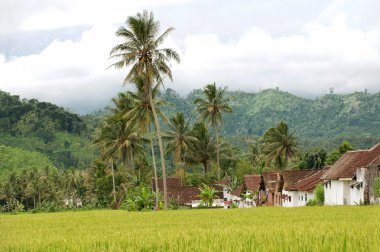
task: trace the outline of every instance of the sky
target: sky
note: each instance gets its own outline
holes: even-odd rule
[[[162,31],[170,27],[176,28],[163,46],[174,48],[181,56],[181,64],[172,63],[173,81],[166,79],[164,87],[173,89],[182,95],[213,82],[230,90],[257,92],[264,89],[278,87],[282,90],[304,97],[312,98],[326,94],[333,87],[335,93],[342,94],[367,90],[372,93],[380,91],[380,0],[338,0],[334,1],[320,0],[316,1],[294,0],[140,0],[104,0],[0,0],[0,90],[19,95],[24,98],[51,102],[82,114],[104,108],[116,94],[131,87],[121,85],[129,69],[106,69],[114,62],[109,57],[110,50],[123,40],[115,36],[116,29],[123,25],[127,17],[143,10],[153,11],[155,16],[160,22]]]

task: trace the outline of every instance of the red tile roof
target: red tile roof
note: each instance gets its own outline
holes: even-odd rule
[[[242,193],[244,189],[244,185],[241,185],[236,188],[236,189],[231,192],[231,195],[240,196]]]
[[[317,185],[322,183],[323,182],[322,178],[323,174],[327,172],[328,168],[327,169],[321,170],[319,170],[308,176],[303,179],[299,180],[299,181],[288,188],[288,190],[292,190],[303,191],[312,192]]]
[[[271,192],[275,192],[278,191],[280,178],[280,173],[278,172],[265,172],[261,175],[263,176],[263,180],[265,185],[265,188]]]
[[[186,186],[182,185],[182,179],[179,177],[168,177],[167,180],[167,186],[168,198],[170,199],[174,199],[181,205],[187,204],[191,204],[192,200],[197,200],[199,199],[198,195],[200,194],[200,191],[198,187],[194,186]],[[210,185],[213,187],[217,190],[218,190],[217,197],[222,199],[223,197],[223,192],[221,187],[217,185]],[[158,183],[159,191],[163,193],[163,182],[162,178],[158,178]],[[155,181],[153,177],[152,180],[152,190],[155,191]]]
[[[282,189],[285,190],[292,190],[292,187],[299,181],[318,172],[317,170],[296,170],[292,171],[284,171],[282,172],[283,180],[283,185]]]
[[[246,175],[245,174],[244,179],[245,188],[250,191],[256,193],[254,192],[258,192],[260,188],[260,186],[262,179],[261,175]]]
[[[350,151],[346,153],[323,175],[322,179],[327,180],[335,180],[345,178],[352,178],[358,168],[366,167],[373,162],[376,162],[380,155],[380,143],[370,149],[366,150]]]

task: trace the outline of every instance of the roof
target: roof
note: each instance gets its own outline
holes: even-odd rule
[[[331,168],[323,175],[322,179],[327,180],[335,180],[345,178],[352,178],[355,174],[356,170],[359,168],[366,167],[372,163],[377,161],[380,155],[380,142],[369,150],[364,150],[352,151],[346,152],[341,158],[337,160],[335,164],[331,166]]]
[[[318,172],[317,170],[293,170],[291,171],[284,171],[282,172],[283,180],[283,190],[295,190],[297,189],[293,189],[294,185],[295,184],[299,181]]]
[[[240,196],[242,194],[244,187],[245,186],[241,185],[239,186],[235,189],[236,190],[231,191],[231,195]]]
[[[280,173],[278,172],[265,172],[261,175],[263,176],[263,180],[265,185],[265,187],[268,191],[273,192],[277,191],[279,185],[278,184],[279,180],[280,182]]]
[[[192,200],[196,200],[200,198],[197,196],[201,193],[198,187],[194,186],[186,186],[182,185],[182,181],[181,177],[169,177],[165,180],[167,180],[167,188],[168,198],[177,200],[178,204],[182,205],[187,204],[191,204]],[[215,188],[219,192],[216,194],[218,198],[223,198],[223,192],[221,187],[217,185],[211,185],[211,187]],[[159,177],[158,182],[159,191],[163,192],[163,179]],[[152,180],[152,190],[155,191],[155,181],[153,177]]]
[[[260,187],[260,186],[262,179],[261,175],[245,175],[244,178],[244,182],[246,189],[252,192],[256,192],[259,191]]]
[[[318,170],[312,174],[300,180],[296,183],[289,187],[288,190],[292,190],[303,191],[312,192],[317,185],[322,183],[323,182],[322,178],[323,174],[327,172],[328,168],[327,168],[323,170]]]

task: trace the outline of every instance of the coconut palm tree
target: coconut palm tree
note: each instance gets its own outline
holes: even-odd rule
[[[151,133],[151,125],[153,122],[153,118],[152,109],[149,98],[144,91],[144,83],[143,78],[138,78],[134,81],[137,89],[136,92],[128,92],[129,97],[133,102],[133,107],[125,115],[125,117],[139,125],[142,134],[148,132],[149,136],[153,166],[155,182],[156,192],[158,192],[158,179],[156,163],[154,150],[153,137],[150,133]],[[159,85],[155,85],[152,91],[153,102],[155,106],[157,114],[165,121],[168,121],[164,113],[160,110],[160,106],[164,105],[166,103],[164,101],[156,98],[159,90]],[[156,193],[156,204],[155,209],[159,210],[159,202],[158,193]]]
[[[191,134],[189,127],[189,121],[185,122],[185,118],[183,113],[177,112],[170,120],[169,129],[166,133],[166,137],[169,141],[167,145],[167,152],[173,152],[173,159],[176,166],[179,166],[183,164],[185,153],[189,151],[191,143],[198,140],[193,136]]]
[[[229,105],[229,99],[224,96],[227,89],[217,88],[215,83],[206,86],[203,92],[205,96],[205,99],[197,99],[193,102],[196,105],[199,112],[202,120],[208,121],[214,128],[214,131],[216,138],[217,167],[218,179],[220,179],[220,157],[219,134],[219,127],[223,122],[223,118],[222,113],[231,113],[232,111]]]
[[[164,151],[161,137],[161,133],[158,118],[153,100],[152,92],[154,83],[161,85],[165,76],[169,77],[172,81],[172,73],[170,67],[170,59],[180,63],[180,58],[175,50],[168,48],[160,48],[165,39],[174,29],[170,28],[159,34],[160,22],[155,20],[152,12],[143,11],[135,16],[127,17],[126,25],[121,27],[117,30],[116,35],[124,39],[123,43],[117,45],[112,49],[110,54],[112,58],[116,58],[118,61],[111,65],[118,69],[131,66],[131,68],[124,80],[124,84],[133,83],[136,78],[144,77],[144,92],[148,95],[153,115],[157,138],[159,145],[161,159],[164,193],[164,205],[166,209],[168,205],[166,178],[166,171]]]
[[[263,151],[266,155],[268,160],[274,162],[279,169],[283,169],[287,167],[289,159],[299,154],[299,145],[295,136],[294,133],[291,133],[287,124],[281,121],[276,126],[269,129],[265,132],[262,139],[263,145]]]
[[[202,164],[206,174],[208,171],[209,165],[212,160],[215,160],[215,140],[210,133],[206,124],[202,122],[193,125],[192,131],[190,135],[196,139],[196,141],[191,141],[189,147],[190,145],[190,150],[185,157],[185,160],[189,163],[198,164]]]

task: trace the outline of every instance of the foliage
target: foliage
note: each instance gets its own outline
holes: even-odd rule
[[[131,211],[153,210],[155,197],[151,190],[147,187],[143,185],[140,185],[142,186],[136,187],[128,191],[126,198],[122,204],[122,208]]]
[[[374,189],[376,197],[380,197],[380,177],[376,177],[378,178],[375,178]]]
[[[298,165],[300,169],[320,169],[324,167],[327,158],[327,154],[325,150],[321,149],[315,149],[305,153],[302,157],[302,158]]]
[[[347,141],[343,141],[341,145],[328,156],[327,161],[328,164],[334,164],[342,155],[348,151],[353,150],[353,146]]]
[[[324,186],[322,185],[317,185],[313,192],[315,196],[315,199],[318,205],[324,205]]]
[[[34,151],[29,151],[23,150],[19,148],[13,148],[1,145],[0,146],[0,180],[2,180],[10,175],[12,171],[19,173],[24,168],[28,168],[28,170],[36,169],[41,170],[45,167],[48,167],[52,169],[56,169],[53,163],[44,155],[38,152]]]
[[[291,133],[287,124],[281,121],[276,126],[271,128],[267,130],[263,136],[262,140],[263,144],[263,151],[266,155],[268,161],[273,163],[277,168],[282,169],[287,168],[288,164],[290,158],[295,157],[299,152],[299,145],[295,136],[294,133]]]
[[[219,192],[214,188],[203,183],[201,187],[199,187],[200,193],[198,196],[202,201],[202,204],[206,206],[207,207],[212,207],[214,199],[218,197],[216,194]]]
[[[378,235],[378,229],[380,225],[380,206],[357,207],[339,206],[338,207],[266,208],[236,209],[232,211],[226,211],[222,209],[213,209],[182,211],[163,211],[148,213],[103,210],[55,213],[44,213],[32,215],[22,214],[16,216],[0,214],[0,242],[2,251],[159,251],[218,251],[221,247],[225,251],[276,251],[280,250],[285,251],[380,251],[380,241]],[[29,232],[23,232],[23,230],[31,230],[33,235]]]

